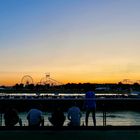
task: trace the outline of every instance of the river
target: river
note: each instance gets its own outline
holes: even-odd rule
[[[107,112],[106,117],[106,125],[119,126],[127,126],[136,125],[140,125],[140,110],[139,112],[137,111],[110,111],[112,112]],[[102,126],[103,124],[103,113],[99,111],[97,112],[96,113],[96,120],[97,126]],[[23,126],[27,126],[28,124],[28,122],[26,118],[27,114],[27,112],[20,112],[19,115],[22,120]],[[47,126],[51,126],[51,124],[48,120],[48,118],[50,115],[50,113],[48,112],[43,112],[45,122],[44,125]],[[85,125],[85,112],[82,112],[81,125]],[[89,120],[89,126],[92,126],[93,124],[91,115],[90,113]],[[64,123],[64,126],[67,126],[68,122],[69,122],[67,118],[67,113],[65,112],[66,119]],[[2,113],[2,120],[1,125],[4,126],[4,122],[3,115]]]

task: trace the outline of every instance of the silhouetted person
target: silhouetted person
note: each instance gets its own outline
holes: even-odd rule
[[[8,126],[13,126],[17,124],[18,122],[21,127],[22,125],[22,120],[19,118],[17,110],[13,108],[9,107],[5,112],[4,115],[5,125]]]
[[[84,107],[86,110],[86,115],[85,120],[86,126],[88,126],[88,122],[89,114],[92,113],[92,117],[94,125],[95,127],[96,125],[96,115],[95,117],[96,107],[95,94],[96,93],[92,91],[88,91],[85,96],[85,100]]]
[[[60,127],[63,126],[64,122],[66,118],[63,111],[58,107],[57,107],[51,115],[52,116],[47,119],[51,122],[52,125],[56,127]]]
[[[27,118],[29,126],[44,126],[44,117],[42,111],[38,109],[34,108],[32,109],[30,109],[27,115]]]
[[[81,118],[82,115],[80,110],[79,107],[76,106],[76,103],[73,103],[73,106],[68,109],[68,120],[69,120],[71,121],[67,124],[70,126],[80,126]]]

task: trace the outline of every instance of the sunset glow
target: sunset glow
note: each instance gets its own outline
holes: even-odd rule
[[[42,77],[45,77],[45,73],[49,72],[52,78],[62,83],[83,83],[87,82],[94,83],[115,83],[125,79],[140,80],[140,7],[140,0],[0,0],[0,16],[1,20],[0,25],[0,57],[1,55],[0,64],[0,85],[11,85],[21,82],[21,78],[25,75],[29,75],[34,78],[34,83],[38,83]]]

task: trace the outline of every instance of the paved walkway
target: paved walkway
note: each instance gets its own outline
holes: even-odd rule
[[[86,127],[70,128],[66,127],[60,128],[47,127],[39,128],[35,128],[35,129],[27,127],[18,127],[10,128],[0,127],[0,138],[3,139],[10,140],[8,139],[19,140],[32,140],[30,139],[37,140],[140,140],[140,126],[120,127],[114,127],[108,126],[106,127]]]

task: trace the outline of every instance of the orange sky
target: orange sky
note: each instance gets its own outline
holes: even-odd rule
[[[88,73],[70,73],[66,72],[68,73],[62,73],[56,74],[58,73],[52,74],[54,73],[49,73],[50,77],[51,78],[59,82],[64,84],[69,83],[102,83],[117,83],[124,80],[125,79],[129,79],[133,82],[135,82],[139,79],[137,79],[137,74],[136,76],[132,75],[132,76],[129,74],[130,75],[132,79],[129,78],[128,75],[116,74],[114,74],[112,75],[108,73],[104,75],[99,73],[97,74],[96,72],[95,74],[91,73],[92,74]],[[9,85],[11,86],[16,84],[16,83],[20,84],[22,80],[23,77],[27,75],[32,77],[34,84],[36,84],[40,82],[46,81],[46,78],[45,74],[47,73],[40,73],[38,72],[34,73],[28,72],[30,73],[4,73],[0,75],[1,77],[0,81],[0,85]],[[26,81],[28,81],[28,78],[26,78]]]
[[[99,82],[106,83],[118,82],[124,79],[130,79],[135,81],[140,79],[140,20],[140,1],[136,0],[125,0],[87,0],[83,1],[75,0],[71,0],[67,2],[64,0],[59,1],[57,0],[34,0],[29,2],[26,0],[4,0],[0,2],[0,10],[1,8],[0,16],[1,20],[0,25],[1,29],[0,36],[0,85],[11,85],[21,82],[21,78],[25,75],[29,75],[33,78],[35,83],[39,82],[41,78],[45,77],[45,72],[50,72],[52,78],[63,83],[71,82],[72,83],[87,82],[94,83]]]

